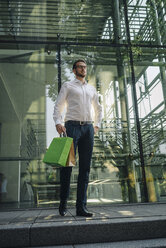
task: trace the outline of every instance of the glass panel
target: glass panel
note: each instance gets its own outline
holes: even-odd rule
[[[134,60],[136,81],[137,98],[140,121],[141,126],[143,149],[144,152],[145,168],[147,187],[148,191],[149,201],[164,201],[166,198],[166,190],[165,186],[166,182],[165,170],[166,154],[165,152],[166,144],[165,134],[166,130],[166,121],[165,106],[166,92],[165,81],[166,77],[165,62],[164,55],[166,51],[163,49],[155,49],[141,48],[137,48],[141,50],[142,55],[138,56],[134,56]],[[148,58],[149,53],[149,60]],[[131,109],[132,112],[132,106]]]
[[[42,161],[43,156],[53,137],[58,136],[55,130],[54,122],[52,117],[54,105],[58,92],[58,58],[55,46],[43,48],[39,46],[35,50],[29,45],[22,50],[1,50],[0,85],[0,171],[1,207],[8,205],[12,207],[42,206],[55,204],[59,202],[59,169],[46,165]],[[137,131],[135,119],[134,101],[130,65],[128,57],[128,51],[124,48],[105,46],[69,46],[62,46],[61,55],[61,83],[73,79],[72,64],[79,57],[86,59],[88,66],[88,73],[87,77],[88,83],[93,85],[97,90],[103,109],[103,119],[101,129],[95,137],[95,142],[91,168],[88,196],[89,203],[100,204],[114,202],[143,202],[143,182]],[[166,127],[165,108],[165,84],[163,84],[165,76],[165,49],[155,49],[147,48],[137,47],[142,50],[140,55],[134,53],[134,67],[136,82],[137,103],[140,120],[148,192],[150,201],[164,201],[166,193],[165,186],[165,163],[166,159],[165,152],[166,147],[165,136]],[[78,172],[78,165],[73,170],[71,181],[70,203],[75,203],[76,195],[76,187]],[[117,59],[118,54],[122,60]]]
[[[20,183],[19,185],[20,179],[20,163],[15,161],[3,161],[3,164],[1,161],[0,166],[0,183],[1,181],[0,188],[0,203],[13,202],[19,202],[20,194],[19,195],[20,187]]]
[[[96,136],[92,161],[88,197],[89,203],[132,202],[139,202],[144,201],[144,188],[147,184],[149,201],[166,201],[166,117],[165,113],[166,99],[166,51],[165,47],[166,33],[166,5],[165,0],[133,0],[127,1],[128,13],[125,13],[124,4],[120,1],[62,1],[9,1],[1,0],[0,7],[0,106],[0,207],[5,207],[8,202],[10,207],[41,206],[56,204],[59,200],[59,168],[54,168],[43,163],[42,159],[53,137],[58,136],[52,116],[54,106],[58,93],[58,83],[73,79],[72,64],[78,58],[84,58],[88,65],[88,83],[93,85],[97,90],[103,109],[103,119],[101,129]],[[76,197],[76,185],[78,173],[78,166],[73,169],[71,183],[70,202],[74,204]],[[134,67],[133,72],[127,49],[131,45]],[[128,44],[125,15],[127,14],[131,43]],[[144,181],[143,175],[144,171],[143,166],[144,162],[146,181]],[[136,96],[132,93],[135,85],[136,91]],[[132,77],[134,71],[135,77],[135,83]],[[141,133],[138,129],[140,123]],[[135,119],[138,115],[139,122]],[[61,52],[61,62],[59,56]]]
[[[1,192],[5,192],[5,197],[1,197],[1,203],[8,202],[22,204],[19,206],[33,205],[43,200],[48,201],[51,193],[55,201],[58,197],[58,192],[57,185],[59,185],[59,170],[57,170],[45,165],[42,161],[43,156],[51,140],[56,134],[52,116],[54,106],[52,101],[55,101],[57,94],[58,78],[56,58],[57,56],[54,45],[54,51],[36,46],[36,50],[32,49],[31,44],[18,51],[16,50],[1,50],[0,53],[0,115],[0,158]],[[50,183],[56,183],[57,184],[53,186]]]

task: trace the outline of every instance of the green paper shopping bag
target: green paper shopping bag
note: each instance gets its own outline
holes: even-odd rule
[[[53,139],[48,149],[45,154],[44,159],[43,157],[43,162],[51,165],[56,166],[54,165],[66,167],[75,165],[75,156],[74,151],[73,138],[69,137],[59,137]]]

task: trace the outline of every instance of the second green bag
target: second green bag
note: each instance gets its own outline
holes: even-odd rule
[[[43,161],[45,163],[52,165],[56,165],[65,167],[70,166],[74,166],[75,164],[75,159],[73,142],[73,138],[69,137],[59,137],[53,139],[48,149],[45,154]]]

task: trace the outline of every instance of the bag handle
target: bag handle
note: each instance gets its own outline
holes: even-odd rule
[[[62,132],[60,135],[60,137],[67,137],[67,133],[66,132]]]

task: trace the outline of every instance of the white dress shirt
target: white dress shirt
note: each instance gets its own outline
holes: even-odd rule
[[[87,82],[83,83],[80,80],[76,79],[70,82],[65,82],[62,86],[58,96],[55,104],[53,117],[55,122],[55,125],[60,124],[63,122],[62,115],[65,105],[66,107],[65,121],[71,120],[78,121],[94,121],[94,127],[95,126],[100,127],[100,125],[102,117],[102,108],[99,102],[98,97],[96,90],[93,86],[88,84]],[[92,110],[94,107],[94,120],[92,118]]]

